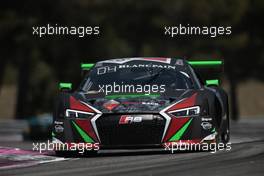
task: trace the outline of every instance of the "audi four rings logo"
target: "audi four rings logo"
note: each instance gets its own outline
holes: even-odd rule
[[[142,117],[138,116],[131,116],[127,115],[123,115],[120,117],[119,124],[126,124],[137,123],[142,122]]]

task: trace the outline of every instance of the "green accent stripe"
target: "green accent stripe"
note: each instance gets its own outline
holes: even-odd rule
[[[210,85],[217,85],[218,86],[220,81],[217,79],[213,80],[206,80],[206,84],[207,86]]]
[[[62,89],[72,89],[72,84],[70,83],[59,83],[59,87],[60,91]]]
[[[190,124],[192,120],[191,118],[188,122],[183,125],[183,127],[181,127],[181,129],[174,134],[170,139],[169,141],[172,142],[170,141],[175,141],[180,140],[180,139]]]
[[[104,98],[110,99],[121,98],[125,97],[123,98],[133,98],[142,97],[146,96],[144,97],[149,97],[153,98],[160,97],[160,94],[119,94],[117,95],[108,95]]]
[[[207,61],[188,61],[189,64],[193,66],[213,66],[222,65],[223,63],[223,61],[219,60],[209,60]]]
[[[52,137],[55,137],[55,133],[53,131],[52,133]]]
[[[86,134],[84,130],[82,130],[73,120],[72,122],[74,126],[77,130],[81,136],[83,138],[84,142],[89,143],[93,143],[94,142],[92,138],[88,135]]]

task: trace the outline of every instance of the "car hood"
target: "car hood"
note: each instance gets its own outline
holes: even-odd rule
[[[103,113],[158,113],[163,109],[171,104],[176,102],[184,98],[190,97],[195,91],[191,90],[180,90],[162,94],[152,94],[148,95],[142,94],[112,94],[107,96],[98,94],[93,94],[79,93],[77,97],[79,97],[78,99],[90,105]]]

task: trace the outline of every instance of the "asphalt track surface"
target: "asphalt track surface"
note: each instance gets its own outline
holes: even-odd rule
[[[97,156],[93,157],[69,158],[69,160],[59,161],[41,164],[20,168],[4,169],[0,169],[0,175],[6,176],[13,175],[20,176],[24,175],[29,176],[41,176],[54,175],[58,176],[83,175],[144,175],[148,176],[155,175],[222,175],[228,176],[231,175],[264,175],[264,120],[243,120],[239,122],[231,124],[232,136],[231,140],[232,144],[232,149],[229,151],[219,151],[215,153],[205,152],[177,152],[173,154],[159,150],[110,150],[100,152]],[[24,149],[28,149],[33,146],[25,142],[20,143],[4,142],[0,142],[0,146],[18,147]]]

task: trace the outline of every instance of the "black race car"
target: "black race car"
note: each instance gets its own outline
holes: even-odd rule
[[[223,65],[223,62],[218,60],[204,61],[188,61],[184,59],[168,58],[124,58],[101,61],[93,64],[82,64],[82,70],[88,72],[84,75],[84,79],[77,90],[71,92],[71,83],[60,83],[60,88],[61,92],[57,100],[54,115],[52,137],[55,144],[67,144],[67,146],[82,144],[89,144],[88,151],[92,148],[94,150],[108,148],[138,148],[161,147],[165,144],[174,142],[203,143],[228,143],[230,137],[229,130],[228,97],[225,91],[219,87],[219,79],[202,80],[201,74],[200,70],[209,70]],[[55,149],[58,154],[66,151],[60,147]],[[210,77],[210,71],[202,77]]]

